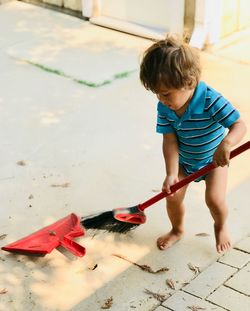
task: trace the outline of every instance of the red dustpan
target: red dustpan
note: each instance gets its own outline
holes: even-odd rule
[[[77,243],[72,239],[75,237],[83,236],[84,232],[83,228],[80,223],[80,217],[72,213],[56,222],[32,234],[6,246],[2,247],[2,249],[9,252],[18,253],[29,255],[44,256],[49,253],[54,249],[61,246],[76,256],[81,257],[85,255],[85,248]]]

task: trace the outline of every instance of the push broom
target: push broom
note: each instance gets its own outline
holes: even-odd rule
[[[144,210],[162,199],[174,193],[181,188],[186,185],[200,177],[206,174],[215,168],[215,164],[210,163],[194,173],[186,177],[180,181],[171,186],[170,193],[163,191],[148,200],[143,203],[139,204],[135,206],[124,208],[117,208],[110,211],[107,211],[97,215],[88,216],[81,219],[81,223],[85,229],[91,229],[104,230],[108,232],[126,233],[131,230],[146,222],[146,216]],[[232,151],[230,154],[230,160],[250,148],[250,140]]]

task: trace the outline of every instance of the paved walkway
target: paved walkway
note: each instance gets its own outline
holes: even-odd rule
[[[1,143],[0,158],[2,165],[0,172],[1,198],[0,221],[0,247],[29,234],[73,212],[81,216],[108,210],[122,206],[131,206],[147,199],[159,191],[164,176],[161,149],[161,136],[155,133],[155,96],[144,90],[139,81],[139,60],[143,50],[152,43],[144,39],[92,25],[83,20],[17,1],[0,5],[0,139]],[[249,154],[243,154],[231,162],[228,189],[228,201],[230,205],[229,226],[235,248],[224,257],[216,254],[212,221],[204,202],[204,183],[191,184],[187,195],[186,232],[184,239],[165,252],[160,252],[155,245],[156,238],[170,228],[162,201],[147,210],[147,223],[126,236],[107,234],[94,235],[88,231],[79,241],[88,251],[83,258],[73,261],[56,250],[44,258],[35,258],[9,254],[0,250],[0,311],[97,311],[110,302],[110,310],[121,311],[135,310],[139,311],[162,310],[196,310],[194,306],[215,310],[245,311],[249,309],[249,284],[244,281],[249,279],[249,224],[250,214],[248,193],[250,183]],[[245,52],[250,42],[250,36],[245,34],[224,46],[209,52],[202,52],[203,79],[220,91],[239,108],[248,126],[250,126],[249,81],[250,74],[249,53]],[[158,273],[150,273],[137,265],[147,265],[154,271],[168,268]],[[233,297],[240,297],[235,310],[234,304]],[[244,141],[249,140],[249,134]]]
[[[229,252],[221,257],[200,273],[197,270],[197,274],[191,282],[184,286],[162,303],[163,304],[154,310],[161,311],[167,310],[176,311],[196,310],[219,311],[228,310],[232,311],[243,310],[249,310],[250,306],[250,286],[249,282],[250,276],[250,236],[243,239]]]

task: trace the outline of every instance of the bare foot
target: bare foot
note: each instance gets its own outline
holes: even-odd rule
[[[180,240],[183,234],[182,232],[174,232],[173,229],[171,231],[164,235],[163,235],[157,239],[157,245],[160,250],[164,250],[170,247],[179,240]]]
[[[231,242],[229,234],[226,226],[225,225],[222,227],[218,227],[214,226],[215,235],[216,243],[216,248],[218,253],[221,253],[226,251],[230,249],[231,247]]]

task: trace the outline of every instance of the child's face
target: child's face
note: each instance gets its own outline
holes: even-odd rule
[[[163,85],[161,85],[157,94],[156,95],[160,102],[161,102],[172,110],[174,111],[178,111],[188,103],[192,97],[194,92],[194,89],[184,89],[186,88],[178,89],[169,89],[167,88]]]

